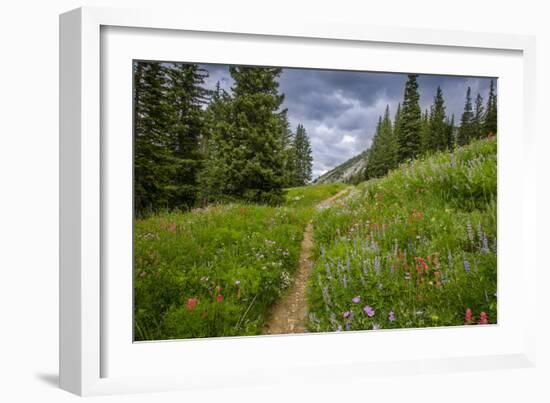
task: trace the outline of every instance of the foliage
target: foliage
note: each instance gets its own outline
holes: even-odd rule
[[[173,154],[170,147],[171,143],[169,134],[171,118],[171,107],[166,101],[166,90],[167,82],[164,68],[161,63],[156,62],[134,63],[134,136],[135,140],[134,175],[135,209],[138,213],[149,210],[167,207],[172,199],[170,188],[175,170],[174,165]]]
[[[171,139],[170,148],[173,154],[174,176],[171,184],[172,194],[171,206],[181,208],[192,207],[195,203],[198,190],[197,177],[201,167],[202,158],[200,154],[199,143],[201,134],[204,130],[204,113],[201,107],[207,102],[207,92],[202,86],[208,74],[195,64],[172,63],[166,66],[166,71],[168,82],[166,101],[170,109],[170,126],[166,133]]]
[[[148,218],[136,220],[134,237],[135,340],[151,340],[260,334],[270,308],[288,288],[298,263],[299,251],[305,225],[313,213],[316,204],[341,190],[346,186],[339,184],[288,189],[284,206],[274,207],[246,204],[213,205],[183,213],[174,212],[153,215]]]
[[[396,142],[392,128],[392,124],[390,116],[389,106],[386,107],[384,118],[380,117],[377,127],[375,135],[373,139],[373,143],[369,150],[368,157],[368,163],[365,174],[366,174],[366,178],[373,178],[385,175],[389,170],[394,168],[396,163]]]
[[[484,113],[483,100],[482,96],[478,92],[475,102],[475,106],[473,120],[473,134],[475,139],[481,139],[484,135]]]
[[[431,110],[432,111],[429,122],[429,140],[427,149],[430,151],[439,151],[448,150],[450,142],[448,136],[449,132],[447,127],[444,98],[443,97],[443,93],[440,87],[438,86]]]
[[[497,231],[496,208],[496,139],[484,139],[452,152],[444,152],[408,163],[403,164],[383,178],[371,180],[357,187],[355,191],[332,208],[322,211],[314,219],[315,263],[309,286],[309,331],[321,331],[461,325],[467,323],[497,323],[496,298],[496,243]]]
[[[405,87],[404,98],[402,106],[399,126],[399,131],[397,139],[397,157],[399,162],[414,158],[421,152],[421,140],[420,136],[421,124],[421,110],[419,104],[420,96],[418,92],[418,84],[417,79],[418,75],[414,74],[409,74]]]
[[[293,147],[295,155],[295,165],[294,186],[304,186],[311,180],[312,172],[312,161],[313,161],[311,148],[309,138],[303,125],[299,124],[296,130]]]
[[[462,115],[457,137],[457,145],[462,146],[468,144],[471,140],[475,138],[475,130],[474,115],[472,107],[471,94],[471,90],[469,86],[467,89],[464,111]]]
[[[276,204],[281,202],[283,197],[283,186],[285,181],[283,136],[287,134],[285,124],[278,110],[282,103],[284,96],[279,94],[277,78],[282,70],[277,68],[242,67],[230,67],[230,73],[235,82],[232,90],[233,96],[225,99],[222,112],[218,116],[210,139],[208,159],[205,172],[201,175],[202,181],[206,186],[203,196],[205,203],[229,199],[268,204]]]
[[[497,131],[497,96],[495,91],[494,84],[493,80],[491,80],[490,85],[488,98],[487,103],[485,110],[484,125],[485,135],[496,135]]]

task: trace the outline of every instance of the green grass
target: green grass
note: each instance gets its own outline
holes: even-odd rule
[[[303,214],[307,214],[310,218],[315,211],[312,207],[336,194],[348,187],[342,183],[330,183],[332,184],[312,185],[314,186],[289,188],[286,193],[285,198],[285,204],[286,206],[301,210]]]
[[[497,323],[496,301],[497,269],[496,242],[497,231],[496,206],[497,189],[496,140],[481,140],[451,153],[441,153],[401,166],[386,177],[362,183],[350,195],[332,208],[320,212],[314,219],[315,264],[308,290],[310,314],[308,325],[310,331],[322,331],[461,325],[465,323],[465,311],[470,308],[477,322],[482,311],[488,314],[489,323]],[[359,302],[353,302],[353,297],[359,297]]]
[[[315,205],[345,188],[341,183],[288,189],[284,206],[273,207],[245,204],[214,205],[184,213],[163,213],[135,221],[134,242],[134,284],[135,340],[156,340],[224,336],[253,335],[261,333],[271,307],[279,300],[291,283],[292,276],[298,264],[299,251],[305,225],[313,214]]]

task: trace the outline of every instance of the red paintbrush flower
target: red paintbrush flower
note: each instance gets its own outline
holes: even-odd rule
[[[481,312],[480,315],[480,321],[479,319],[478,324],[482,325],[490,323],[488,321],[488,316],[486,312]]]
[[[223,301],[223,296],[220,294],[218,294],[216,298],[216,299],[218,303]]]
[[[196,298],[189,298],[187,302],[187,309],[190,311],[192,311],[195,307],[197,305],[198,301]]]
[[[473,316],[472,310],[469,307],[466,311],[464,319],[465,324],[468,325],[472,323],[474,319]]]

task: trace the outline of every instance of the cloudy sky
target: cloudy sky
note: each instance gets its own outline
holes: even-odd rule
[[[287,108],[290,124],[294,130],[299,123],[304,125],[311,141],[313,156],[313,179],[368,148],[373,137],[378,117],[384,113],[385,107],[389,105],[392,119],[398,103],[402,102],[405,83],[407,79],[407,74],[299,69],[284,68],[279,80],[280,90],[285,96],[283,107]],[[469,85],[472,90],[472,99],[479,92],[486,102],[490,80],[486,78],[430,75],[420,75],[418,79],[421,105],[422,109],[428,108],[433,101],[437,86],[441,86],[446,104],[447,115],[455,114],[455,122],[459,122],[464,106],[466,90]],[[222,87],[229,91],[233,83],[226,66],[218,65],[202,65],[210,73],[205,85],[212,89],[219,80]]]

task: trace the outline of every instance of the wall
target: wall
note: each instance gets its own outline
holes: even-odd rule
[[[57,389],[58,259],[58,14],[81,5],[99,5],[117,7],[160,7],[178,4],[188,12],[200,14],[213,13],[230,16],[234,14],[251,18],[273,18],[283,23],[290,18],[299,19],[306,15],[327,19],[347,20],[357,23],[531,34],[537,35],[539,87],[537,98],[538,115],[537,142],[539,173],[538,215],[540,224],[537,240],[539,247],[539,266],[544,266],[543,253],[548,237],[544,230],[549,221],[548,212],[541,207],[550,204],[545,163],[550,136],[543,131],[542,123],[550,107],[545,91],[549,91],[550,51],[550,33],[547,22],[548,13],[542,1],[477,1],[465,0],[458,2],[393,0],[384,2],[322,1],[303,2],[280,0],[276,2],[214,1],[203,2],[161,1],[73,1],[5,0],[0,7],[1,52],[0,73],[0,135],[3,141],[0,147],[0,174],[1,182],[0,205],[0,305],[1,309],[0,352],[0,394],[5,402],[30,401],[74,402],[75,397]],[[302,399],[324,401],[364,400],[371,397],[385,400],[460,401],[471,399],[542,401],[548,399],[548,389],[543,381],[549,378],[550,355],[547,344],[538,343],[539,367],[531,370],[388,378],[383,377],[364,380],[355,379],[343,384],[305,385],[301,388],[264,387],[188,393],[174,393],[95,399],[103,401],[168,401],[197,400],[220,401],[274,401]],[[549,331],[543,308],[549,306],[544,287],[548,283],[548,274],[541,272],[539,283],[540,323],[540,340],[548,340]]]

